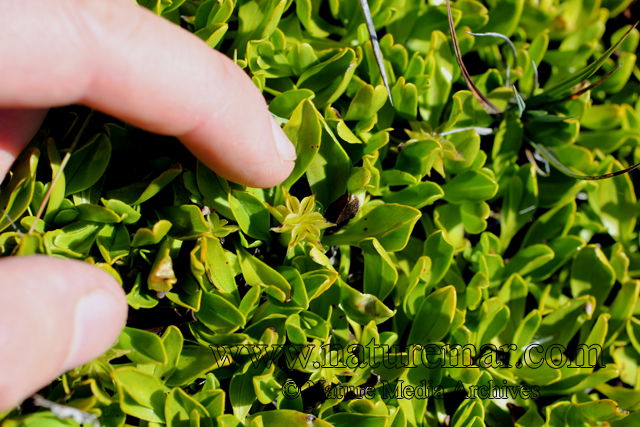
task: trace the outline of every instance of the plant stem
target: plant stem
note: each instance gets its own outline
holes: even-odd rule
[[[56,174],[53,179],[49,188],[40,206],[35,219],[28,232],[29,235],[33,233],[36,224],[42,215],[45,207],[57,182],[77,145],[89,122],[96,110],[91,109],[76,136],[71,146],[62,161]]]

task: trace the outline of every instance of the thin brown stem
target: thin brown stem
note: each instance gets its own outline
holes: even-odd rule
[[[41,217],[53,190],[69,160],[77,145],[89,122],[96,110],[91,109],[82,126],[79,130],[71,146],[62,161],[53,179],[49,188],[42,201],[35,218],[29,230],[28,234],[32,234],[35,228],[37,222]]]

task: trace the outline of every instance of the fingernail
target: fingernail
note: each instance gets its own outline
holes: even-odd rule
[[[293,161],[297,159],[296,150],[294,146],[276,121],[272,115],[271,117],[272,131],[273,135],[279,155],[282,160]]]
[[[111,294],[103,291],[95,291],[79,300],[76,306],[74,322],[75,328],[70,353],[63,367],[65,372],[90,361],[109,349],[114,344],[111,329],[121,322],[120,318],[122,311],[121,303]]]

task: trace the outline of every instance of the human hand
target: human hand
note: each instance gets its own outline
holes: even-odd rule
[[[257,187],[270,187],[283,181],[292,171],[296,156],[294,147],[270,115],[263,97],[244,72],[225,56],[211,49],[197,37],[127,0],[86,1],[82,0],[3,0],[0,4],[0,63],[3,67],[0,85],[0,182],[6,174],[14,160],[38,129],[49,107],[80,103],[96,109],[151,132],[176,136],[204,163],[223,177],[241,184]],[[13,407],[64,372],[98,357],[114,343],[126,322],[127,306],[124,291],[108,274],[83,262],[36,256],[0,260],[0,412]]]

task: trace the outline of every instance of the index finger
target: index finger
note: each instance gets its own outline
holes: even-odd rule
[[[0,95],[0,108],[33,109],[82,103],[152,132],[176,136],[204,163],[225,178],[244,185],[268,187],[283,181],[293,169],[296,150],[271,117],[264,99],[247,75],[226,56],[212,49],[191,33],[126,0],[93,1],[61,0],[54,2],[43,0],[6,0],[0,3],[0,64],[4,64]]]

